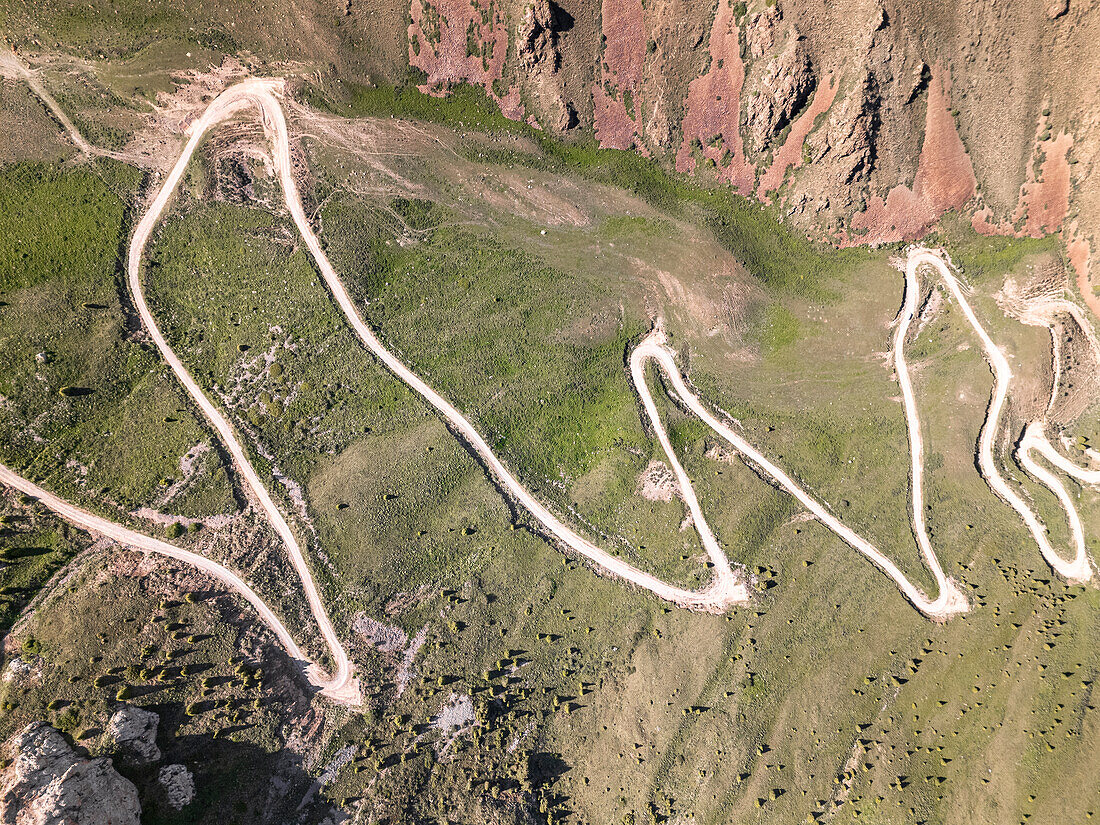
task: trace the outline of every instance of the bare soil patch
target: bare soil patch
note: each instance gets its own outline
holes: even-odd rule
[[[648,501],[661,502],[671,502],[673,498],[679,496],[679,487],[672,472],[664,462],[653,459],[639,476],[636,493]]]
[[[741,93],[745,78],[745,69],[740,53],[739,37],[732,4],[721,0],[710,34],[709,48],[712,59],[710,67],[705,74],[691,82],[685,104],[685,114],[682,124],[683,140],[676,156],[676,171],[692,173],[697,167],[696,150],[715,164],[719,179],[728,183],[740,194],[750,195],[755,187],[755,169],[745,158],[739,125]]]

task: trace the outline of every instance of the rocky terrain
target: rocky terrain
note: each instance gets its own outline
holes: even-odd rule
[[[1100,235],[1100,193],[1085,185],[1100,154],[1097,88],[1100,60],[1092,46],[1100,35],[1097,0],[1039,0],[994,4],[971,0],[713,0],[707,3],[659,0],[389,0],[379,3],[274,0],[259,6],[214,8],[194,1],[176,4],[173,20],[191,31],[207,30],[215,50],[317,81],[399,87],[411,81],[426,93],[444,97],[466,84],[481,88],[507,117],[577,141],[592,136],[601,147],[638,151],[676,169],[779,204],[786,218],[811,235],[843,246],[921,238],[946,210],[962,210],[979,233],[1022,236],[1058,233],[1091,309],[1100,310],[1092,257]],[[157,26],[141,27],[135,18],[89,11],[91,28],[74,32],[71,0],[54,0],[42,7],[15,3],[5,25],[7,40],[30,53],[59,49],[91,60],[136,54],[162,37]]]
[[[217,6],[195,0],[16,0],[0,14],[0,226],[0,459],[42,487],[0,489],[0,824],[54,823],[603,822],[1080,822],[1100,811],[1095,748],[1100,591],[1049,565],[984,474],[995,460],[1064,550],[1073,528],[1041,483],[1020,468],[1021,432],[1043,421],[1062,452],[1098,473],[1097,348],[1070,279],[1096,312],[1098,195],[1088,183],[1099,142],[1095,0],[986,4],[971,0],[619,0],[278,0]],[[383,369],[331,300],[344,284],[372,330],[469,419],[532,498],[611,547],[617,560],[682,592],[705,585],[702,505],[754,604],[715,616],[678,610],[558,552],[446,426]],[[884,548],[911,590],[962,595],[967,614],[931,622],[807,510],[762,479],[737,439],[716,443],[685,416],[681,368],[694,389],[826,506]],[[340,643],[328,652],[284,546],[147,332],[159,324],[200,388],[226,416],[298,539]],[[246,108],[200,141],[132,282],[123,264],[134,228],[211,99],[247,76],[286,78],[262,120]],[[1001,432],[987,462],[975,450],[1004,367],[958,313],[963,294],[898,269],[903,242],[927,236],[952,256],[978,316],[1015,373]],[[210,559],[240,574],[323,669],[346,644],[363,704],[333,705],[239,596],[190,565]],[[922,557],[905,504],[914,477],[898,388],[907,351],[927,435],[929,553]],[[182,566],[127,549],[50,514],[51,494],[191,553]],[[650,416],[627,356],[658,319],[676,350]],[[1100,492],[1078,484],[1063,501],[1079,507],[1093,560]],[[337,273],[325,289],[299,241],[315,234]],[[302,198],[288,219],[282,159]],[[268,148],[285,109],[289,148]],[[674,446],[655,452],[658,413]],[[143,320],[133,301],[148,293],[153,320]]]
[[[134,783],[116,770],[116,764],[138,769],[161,761],[163,755],[156,743],[159,721],[159,714],[135,706],[123,705],[112,715],[106,731],[111,754],[91,758],[83,755],[71,745],[63,733],[43,721],[29,724],[7,744],[11,757],[7,767],[0,775],[0,822],[4,825],[137,825],[142,811],[139,793]],[[195,781],[191,771],[183,764],[167,764],[158,768],[151,792],[175,811],[182,811],[195,797]]]
[[[133,783],[119,775],[108,757],[84,758],[76,753],[61,733],[44,722],[28,725],[12,743],[15,758],[0,777],[0,821],[6,825],[137,825],[140,814],[137,791]]]
[[[1036,236],[1060,232],[1086,299],[1098,310],[1091,259],[1100,217],[1100,196],[1082,185],[1097,158],[1100,136],[1095,110],[1096,59],[1089,47],[1100,27],[1092,0],[1037,0],[992,6],[967,0],[907,3],[877,0],[685,3],[679,0],[611,2],[527,0],[513,7],[476,0],[412,0],[408,62],[426,73],[421,90],[444,95],[460,81],[482,85],[507,116],[566,133],[591,127],[599,145],[663,158],[677,169],[726,183],[744,195],[775,196],[792,222],[838,244],[883,243],[922,237],[948,209],[964,210],[980,233]]]

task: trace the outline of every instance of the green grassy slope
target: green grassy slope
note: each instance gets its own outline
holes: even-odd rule
[[[146,291],[170,341],[240,428],[262,471],[301,484],[317,572],[341,633],[351,642],[370,702],[364,713],[329,712],[317,766],[350,744],[354,755],[320,797],[379,821],[728,822],[1002,823],[1083,821],[1100,807],[1095,758],[1098,591],[1054,581],[1013,513],[994,499],[973,466],[973,448],[992,380],[966,328],[949,305],[922,330],[909,351],[927,431],[930,522],[941,561],[971,597],[973,613],[939,626],[920,617],[883,575],[742,465],[708,458],[709,437],[660,390],[661,411],[718,537],[753,576],[755,605],[723,617],[688,614],[598,575],[549,546],[509,504],[436,416],[361,350],[319,282],[286,217],[261,205],[214,199],[203,162],[151,245]],[[420,156],[422,198],[363,195],[350,174],[364,169],[354,154],[312,145],[321,239],[381,337],[472,418],[522,479],[562,514],[636,564],[679,582],[699,581],[698,548],[676,503],[647,503],[634,492],[638,475],[656,454],[628,382],[623,359],[659,309],[701,395],[737,418],[747,435],[927,586],[908,526],[908,466],[903,418],[884,353],[902,286],[884,251],[835,253],[797,238],[770,213],[691,186],[631,156],[536,141],[528,153],[480,158],[477,172],[576,194],[578,221],[558,225],[482,197],[474,176],[446,175],[447,151]],[[0,354],[15,367],[1,378],[4,459],[90,507],[119,514],[156,499],[187,449],[209,437],[156,360],[129,331],[117,264],[138,177],[114,166],[2,168]],[[283,748],[279,725],[304,707],[286,679],[260,689],[234,665],[222,617],[126,576],[89,574],[8,647],[44,668],[35,688],[7,687],[5,732],[44,716],[74,731],[102,721],[123,681],[194,735],[233,744],[210,759],[198,822],[244,800],[223,782],[247,755]],[[1019,271],[1051,250],[1033,242],[987,250],[971,235],[952,236],[994,333],[1025,365],[1043,360],[1042,333],[1001,320],[992,297],[1006,268]],[[49,571],[28,567],[31,557],[58,566],[82,543],[10,506],[3,542],[9,617]],[[187,500],[188,513],[207,516],[236,506],[216,453],[204,488]],[[449,123],[456,97],[417,112],[396,98],[353,105]],[[433,724],[443,708],[466,700],[479,723],[456,735]],[[404,642],[380,652],[351,628],[379,621]],[[179,647],[181,664],[212,665],[215,693],[162,657]],[[40,213],[57,214],[63,243],[50,247]],[[1075,490],[1095,525],[1096,494]],[[260,759],[251,778],[260,786],[274,767]],[[189,703],[228,700],[187,718]],[[286,507],[296,509],[287,486],[272,482]],[[60,386],[88,387],[92,394],[59,396]],[[247,804],[233,813],[242,824],[258,816]],[[440,134],[469,147],[476,136]],[[76,622],[94,608],[103,621]]]

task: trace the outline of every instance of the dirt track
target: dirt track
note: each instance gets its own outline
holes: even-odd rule
[[[993,453],[993,446],[999,427],[1000,418],[1012,378],[1012,373],[1007,359],[982,326],[966,298],[962,288],[942,257],[927,250],[918,250],[910,253],[908,268],[913,269],[915,254],[917,265],[925,264],[935,268],[959,305],[961,310],[979,338],[986,356],[994,372],[995,384],[992,399],[979,437],[978,456],[981,473],[993,491],[1017,512],[1031,533],[1047,563],[1057,572],[1071,582],[1086,582],[1092,577],[1092,567],[1087,555],[1076,509],[1057,479],[1031,460],[1026,449],[1020,454],[1025,469],[1048,486],[1059,498],[1075,531],[1075,555],[1072,561],[1067,562],[1054,551],[1046,536],[1046,529],[1027,503],[1008,484],[999,472]]]
[[[389,351],[366,325],[326,256],[305,215],[292,173],[288,132],[280,100],[282,80],[252,78],[231,87],[216,98],[193,125],[188,142],[135,231],[126,261],[129,283],[141,317],[168,364],[222,438],[246,484],[285,543],[319,627],[338,668],[330,679],[311,663],[306,673],[323,694],[338,702],[357,704],[362,701],[351,663],[327,615],[295,535],[264,486],[227,420],[203,393],[161,333],[144,299],[140,278],[142,253],[154,228],[179,183],[194,152],[208,130],[252,104],[259,107],[271,144],[287,207],[329,290],[363,344],[400,379],[427,400],[481,457],[505,490],[541,524],[547,533],[606,573],[636,584],[673,603],[690,609],[719,612],[749,601],[749,592],[742,575],[732,568],[706,522],[689,479],[672,450],[645,379],[645,365],[652,360],[668,378],[683,403],[709,427],[804,505],[817,519],[884,571],[918,610],[939,620],[969,609],[965,596],[945,575],[931,547],[924,524],[923,451],[920,422],[904,356],[904,342],[917,307],[919,267],[931,266],[939,273],[981,341],[997,380],[979,443],[979,465],[991,488],[1022,515],[1050,566],[1072,581],[1088,581],[1092,571],[1081,540],[1073,562],[1065,562],[1050,548],[1038,519],[998,473],[991,450],[1012,375],[1007,361],[979,323],[960,286],[941,256],[922,247],[911,249],[906,268],[906,299],[892,343],[909,428],[913,527],[924,558],[935,577],[940,591],[934,600],[921,591],[884,554],[848,527],[736,432],[715,417],[687,386],[659,327],[630,354],[631,375],[653,429],[680,484],[680,488],[714,568],[712,582],[702,590],[691,591],[669,585],[607,553],[565,525],[521,485],[462,414]],[[39,498],[41,502],[78,525],[126,544],[195,564],[243,595],[259,612],[294,659],[308,661],[277,617],[239,577],[212,561],[113,524],[62,501],[0,466],[0,480]],[[1034,447],[1061,469],[1091,484],[1094,476],[1057,455],[1041,433],[1029,427],[1023,457],[1025,468],[1057,492],[1044,475],[1058,484],[1053,476],[1030,461],[1027,451]],[[1059,496],[1073,524],[1080,525],[1068,496]]]
[[[254,591],[238,576],[223,566],[201,555],[177,548],[171,544],[139,533],[90,513],[46,491],[0,464],[0,482],[31,497],[69,522],[93,534],[109,538],[123,545],[160,554],[189,564],[207,573],[244,597],[255,609],[293,659],[300,661],[305,668],[313,667],[282,622]]]

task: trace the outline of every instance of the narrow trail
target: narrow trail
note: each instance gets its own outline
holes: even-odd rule
[[[1020,513],[1050,566],[1070,581],[1087,581],[1092,574],[1076,509],[1056,478],[1030,458],[1031,449],[1083,483],[1100,482],[1100,472],[1082,470],[1060,455],[1046,439],[1040,421],[1029,426],[1020,447],[1023,466],[1055,491],[1069,514],[1078,552],[1069,563],[1051,549],[1041,522],[998,473],[992,448],[1012,376],[1007,360],[983,328],[944,259],[934,251],[916,246],[908,254],[904,303],[893,338],[892,347],[909,430],[913,530],[924,559],[936,581],[939,595],[930,599],[884,553],[847,526],[727,424],[717,418],[687,385],[659,325],[630,353],[630,376],[653,430],[672,469],[712,567],[712,580],[706,587],[694,591],[670,585],[606,552],[563,523],[531,494],[502,463],[471,423],[450,403],[391,353],[368,327],[325,254],[305,214],[292,171],[288,131],[280,99],[282,79],[247,79],[222,92],[192,126],[188,141],[135,230],[127,257],[127,277],[139,314],[167,364],[219,434],[245,484],[285,544],[314,617],[337,667],[331,676],[306,658],[285,626],[241,578],[215,562],[97,517],[52,495],[0,465],[0,482],[20,489],[78,526],[128,545],[193,564],[245,596],[293,658],[304,663],[307,677],[327,698],[349,705],[361,704],[362,696],[349,658],[332,625],[296,537],[249,460],[230,423],[202,391],[160,331],[144,297],[141,281],[141,260],[148,241],[206,131],[254,104],[260,111],[288,209],[328,289],[363,345],[400,379],[430,403],[479,456],[504,490],[556,539],[606,573],[632,583],[684,608],[719,613],[751,600],[744,574],[731,565],[705,519],[691,481],[675,454],[646,381],[645,368],[651,361],[665,375],[683,404],[751,464],[798,500],[810,513],[892,579],[904,595],[924,615],[943,620],[970,607],[955,582],[945,575],[928,538],[923,493],[924,448],[916,402],[903,347],[918,306],[920,266],[930,266],[940,275],[980,339],[996,380],[979,441],[978,464],[991,489]]]
[[[253,607],[291,657],[301,663],[307,671],[315,667],[299,648],[292,635],[276,615],[245,581],[224,566],[201,555],[178,548],[164,541],[141,534],[84,510],[46,491],[0,464],[0,482],[29,496],[75,526],[92,534],[106,537],[123,545],[159,554],[188,564],[205,572],[245,598]]]
[[[69,138],[80,152],[88,156],[101,156],[129,162],[133,160],[125,155],[92,145],[83,136],[55,99],[43,85],[36,74],[23,63],[13,51],[1,51],[0,56],[0,76],[6,76],[25,81],[30,89],[42,102],[67,133]]]

